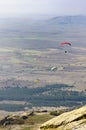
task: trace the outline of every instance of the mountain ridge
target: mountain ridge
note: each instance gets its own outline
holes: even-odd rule
[[[47,21],[50,23],[52,23],[57,24],[55,23],[62,24],[85,24],[86,26],[86,16],[82,15],[76,15],[72,16],[70,15],[68,16],[57,16],[52,18]]]

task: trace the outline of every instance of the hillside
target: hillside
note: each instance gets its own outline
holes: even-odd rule
[[[86,130],[86,105],[78,109],[72,110],[74,111],[66,112],[64,113],[59,116],[56,117],[43,124],[40,128],[40,130]]]
[[[44,109],[45,110],[41,109],[35,109],[35,111],[31,110],[27,111],[22,111],[20,112],[10,113],[3,116],[5,117],[0,117],[0,130],[86,130],[86,105],[79,108],[75,109],[74,109],[70,111],[68,109],[62,108],[57,108],[54,112],[54,109],[48,111]],[[1,112],[0,115],[1,116]]]
[[[49,112],[45,111],[38,110],[36,111],[31,110],[29,111],[23,111],[19,112],[11,113],[10,112],[7,114],[4,112],[6,115],[5,114],[3,118],[3,115],[1,118],[2,113],[1,115],[2,112],[0,110],[0,130],[37,130],[41,124],[45,122],[54,117],[56,116],[51,115]]]
[[[40,109],[39,108],[34,111],[33,110],[25,111],[16,112],[10,113],[10,112],[6,114],[6,111],[5,114],[7,115],[2,116],[2,113],[4,112],[0,112],[0,130],[86,130],[86,105],[72,110],[70,110],[63,108],[57,108],[54,112],[54,109],[51,110],[53,111],[48,111]]]

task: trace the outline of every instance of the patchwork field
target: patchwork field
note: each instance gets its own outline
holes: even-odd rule
[[[0,109],[12,111],[24,109],[28,109],[32,107],[42,107],[47,105],[48,108],[53,106],[57,107],[60,105],[69,107],[71,103],[74,108],[77,105],[81,105],[85,104],[86,94],[86,35],[86,24],[80,22],[76,24],[76,19],[73,23],[69,21],[69,23],[65,23],[57,22],[58,18],[54,19],[50,19],[42,21],[43,20],[37,21],[33,21],[27,18],[18,18],[14,19],[6,19],[0,20],[0,77]],[[72,46],[65,46],[61,47],[60,44],[62,41],[66,41],[70,42]],[[65,104],[63,103],[65,99]]]

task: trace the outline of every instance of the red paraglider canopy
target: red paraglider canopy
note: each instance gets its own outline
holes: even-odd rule
[[[71,43],[67,42],[63,42],[59,44],[61,45],[59,46],[70,45],[71,47]]]

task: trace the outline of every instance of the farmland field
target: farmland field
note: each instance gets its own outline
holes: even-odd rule
[[[6,19],[0,20],[0,94],[0,109],[11,110],[9,107],[14,108],[13,111],[23,109],[26,107],[30,108],[36,106],[53,106],[58,107],[59,105],[68,106],[72,103],[73,106],[85,104],[86,93],[86,42],[85,44],[86,38],[86,24],[70,24],[60,24],[56,22],[53,23],[53,20],[37,21],[32,21],[27,18],[17,18],[15,19]],[[63,41],[67,41],[71,42],[72,46],[61,47],[60,44]],[[62,87],[58,89],[59,84]],[[22,92],[21,96],[17,94],[20,93]],[[17,101],[13,104],[12,101]],[[60,95],[56,96],[58,92]],[[66,98],[65,92],[68,96]],[[54,88],[56,84],[57,88]],[[66,100],[64,105],[64,100]],[[66,86],[64,89],[64,85]],[[32,92],[32,96],[31,93],[28,92]],[[20,102],[20,104],[16,103]]]

